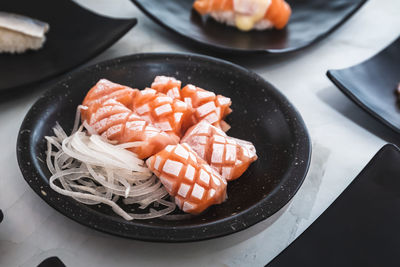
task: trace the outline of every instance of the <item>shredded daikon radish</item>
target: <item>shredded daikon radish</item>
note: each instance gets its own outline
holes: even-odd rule
[[[92,205],[103,203],[111,207],[115,213],[127,220],[138,219],[147,219],[161,217],[174,211],[176,206],[173,202],[163,199],[169,195],[159,180],[152,174],[141,160],[133,153],[125,149],[136,146],[143,145],[143,142],[134,142],[117,145],[99,136],[85,121],[79,128],[80,109],[85,109],[79,105],[72,134],[69,137],[58,123],[53,129],[54,136],[46,136],[47,143],[46,160],[48,168],[52,174],[49,181],[51,188],[61,194],[69,196],[82,203]],[[130,213],[124,210],[116,203],[121,196],[125,205],[137,204],[140,209],[150,208],[148,213]]]

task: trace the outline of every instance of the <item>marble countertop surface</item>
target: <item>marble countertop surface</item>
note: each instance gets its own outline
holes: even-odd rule
[[[309,130],[313,143],[313,155],[309,173],[301,188],[289,204],[272,217],[241,232],[217,239],[192,243],[172,244],[144,242],[124,239],[101,233],[78,224],[57,212],[38,197],[23,179],[17,164],[15,146],[19,127],[29,108],[44,90],[44,86],[39,86],[25,95],[11,95],[0,98],[0,174],[0,206],[6,218],[0,225],[0,266],[35,266],[47,257],[57,256],[68,266],[159,266],[167,264],[173,266],[264,266],[307,228],[335,199],[357,175],[378,150],[387,142],[396,142],[396,135],[369,116],[344,96],[328,79],[325,74],[328,69],[343,68],[359,63],[372,56],[396,39],[400,33],[400,0],[369,0],[353,17],[325,40],[299,53],[273,58],[263,57],[227,58],[256,72],[281,90],[301,113]],[[114,17],[138,17],[139,24],[110,48],[85,65],[89,65],[114,57],[142,52],[200,52],[182,43],[180,39],[158,26],[146,17],[128,0],[78,0],[80,4],[98,13]]]

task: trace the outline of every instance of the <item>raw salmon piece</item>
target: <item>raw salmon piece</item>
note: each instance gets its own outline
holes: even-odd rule
[[[243,14],[246,15],[255,15],[257,10],[256,6],[260,10],[259,1],[249,0],[196,0],[193,5],[193,8],[202,15],[210,14],[216,19],[229,25],[235,25],[235,16]],[[270,23],[277,29],[281,29],[285,27],[289,20],[291,15],[291,9],[288,3],[283,0],[268,0],[271,2],[266,6],[262,4],[263,7],[261,16],[257,16],[258,20],[255,23],[252,28],[261,29],[265,29],[270,28]],[[264,14],[265,8],[266,10]]]
[[[139,141],[144,141],[143,145],[137,147],[133,147],[129,149],[133,152],[141,159],[147,158],[164,149],[167,145],[176,144],[178,143],[176,139],[162,131],[140,117],[121,103],[113,99],[109,99],[100,107],[92,115],[88,122],[98,134],[110,140],[114,140],[119,143],[123,143]]]
[[[145,120],[152,123],[156,127],[165,132],[174,136],[178,141],[183,134],[182,129],[182,122],[191,116],[191,112],[186,103],[177,99],[174,99],[162,93],[159,93],[153,89],[147,88],[138,92],[133,99],[132,104],[133,111],[134,111]]]
[[[181,81],[178,80],[173,77],[161,76],[156,76],[156,77],[151,85],[151,88],[154,89],[158,92],[165,94],[170,97],[174,99],[178,99],[182,101],[180,93],[181,85]]]
[[[174,146],[170,145],[160,152],[149,158],[146,162],[149,169],[154,172],[161,181],[170,195],[174,197],[176,205],[185,212],[194,214],[198,214],[202,212],[212,205],[222,203],[226,198],[226,190],[227,184],[225,180],[203,160],[186,144],[179,144]]]
[[[188,130],[185,135],[181,140],[181,143],[186,143],[203,159],[214,169],[220,173],[222,177],[228,181],[236,179],[244,173],[252,162],[254,162],[257,158],[255,147],[250,142],[234,138],[228,136],[221,130],[213,126],[206,121],[202,121]]]
[[[234,6],[233,1],[235,0],[196,0],[193,5],[193,8],[202,15],[205,15],[211,12],[222,11],[232,11],[234,10]]]
[[[81,111],[82,117],[82,121],[90,119],[92,113],[95,113],[98,108],[101,107],[104,102],[110,99],[113,99],[121,103],[129,108],[132,102],[133,97],[138,90],[129,87],[114,83],[105,79],[100,79],[95,86],[90,89],[83,101],[82,105],[87,107],[88,109]]]
[[[216,95],[212,92],[208,91],[190,84],[184,87],[181,92],[181,95],[183,99],[188,105],[192,110],[192,115],[189,119],[184,122],[183,128],[186,129],[192,126],[200,121],[204,119],[214,126],[220,127],[221,120],[225,118],[228,114],[232,112],[230,108],[231,102],[230,98],[225,97],[221,95]]]
[[[267,19],[272,22],[277,29],[282,29],[285,27],[289,20],[291,15],[291,9],[288,3],[283,0],[271,0],[271,3],[266,13],[264,18]]]

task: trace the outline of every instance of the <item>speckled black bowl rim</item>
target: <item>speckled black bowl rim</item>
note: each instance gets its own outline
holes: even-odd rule
[[[147,53],[132,55],[109,60],[75,72],[75,73],[88,72],[97,68],[101,68],[118,63],[153,58],[168,58],[189,59],[193,62],[202,62],[220,65],[230,71],[240,73],[263,82],[273,95],[286,106],[288,116],[292,116],[297,122],[296,137],[299,144],[295,149],[294,154],[297,159],[304,160],[305,164],[301,164],[286,173],[287,179],[273,190],[266,198],[246,210],[221,220],[194,226],[164,228],[157,226],[140,224],[140,221],[131,221],[123,225],[124,231],[116,231],[106,226],[115,223],[111,216],[105,216],[98,212],[85,210],[80,207],[81,204],[70,198],[59,194],[52,190],[47,183],[43,182],[38,171],[31,160],[30,139],[30,133],[26,130],[33,128],[34,124],[30,121],[35,106],[39,106],[47,96],[62,93],[62,84],[73,78],[74,73],[47,90],[36,102],[28,112],[22,124],[18,135],[17,146],[17,157],[19,166],[25,180],[38,195],[51,206],[64,215],[81,224],[106,233],[127,238],[146,241],[169,242],[187,242],[204,240],[223,236],[243,230],[269,217],[275,213],[291,200],[302,184],[308,171],[311,158],[311,142],[306,126],[301,116],[295,108],[277,89],[254,72],[229,62],[211,57],[194,54],[166,53]],[[57,205],[51,201],[52,197],[61,198],[65,201],[64,205]],[[97,219],[98,224],[89,224],[84,218],[88,216]],[[71,206],[74,210],[75,216],[71,214]],[[230,226],[235,223],[236,228]],[[41,190],[46,191],[44,195]],[[279,188],[286,188],[280,191]]]
[[[176,34],[181,37],[194,43],[200,45],[205,48],[210,48],[216,51],[235,54],[267,54],[274,55],[294,53],[295,52],[300,51],[322,40],[332,33],[342,25],[368,1],[366,0],[362,1],[347,15],[338,23],[330,29],[316,38],[305,44],[294,48],[276,49],[254,49],[252,50],[236,48],[220,45],[210,43],[199,40],[186,35],[167,25],[162,20],[155,16],[150,12],[139,2],[135,0],[131,0],[141,11],[158,24],[169,31]]]

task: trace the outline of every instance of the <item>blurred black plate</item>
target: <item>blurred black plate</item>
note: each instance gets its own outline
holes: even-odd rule
[[[295,51],[306,47],[324,38],[343,23],[367,1],[365,0],[287,0],[292,9],[292,17],[286,29],[280,30],[242,32],[234,28],[215,22],[212,18],[206,17],[202,18],[197,12],[192,9],[193,0],[170,0],[166,1],[154,0],[131,0],[146,14],[156,22],[167,29],[187,39],[210,48],[232,53],[259,53],[280,54]]]
[[[295,109],[282,94],[270,84],[254,73],[231,63],[205,56],[176,54],[140,54],[107,61],[71,74],[71,77],[51,87],[34,105],[28,113],[20,129],[17,147],[18,162],[25,179],[37,194],[57,210],[74,220],[90,227],[116,235],[142,240],[175,242],[201,240],[225,235],[242,230],[270,216],[286,204],[294,195],[302,183],[308,169],[311,150],[309,137],[302,119]],[[46,147],[44,136],[52,134],[51,129],[57,121],[66,129],[71,129],[77,105],[81,103],[88,90],[101,78],[138,88],[144,88],[150,85],[156,75],[161,74],[175,76],[185,84],[189,82],[232,98],[234,112],[227,118],[232,127],[229,134],[235,137],[249,140],[255,144],[259,158],[240,179],[228,184],[228,200],[222,204],[211,207],[202,215],[189,219],[177,221],[166,221],[161,219],[138,221],[126,221],[114,214],[108,207],[86,206],[52,191],[48,185],[49,172],[44,160]]]
[[[65,265],[58,257],[54,256],[52,257],[50,257],[41,262],[37,267],[65,267]]]
[[[25,0],[11,0],[9,1],[0,1],[0,10],[2,11],[21,14],[47,22],[50,26],[50,30],[47,34],[47,40],[42,49],[37,51],[29,51],[25,53],[13,55],[9,54],[0,54],[0,91],[30,84],[36,82],[58,75],[79,65],[92,58],[113,44],[134,26],[138,20],[134,19],[117,19],[107,18],[93,13],[81,7],[70,0],[37,0],[33,1]]]
[[[395,145],[386,145],[379,151],[352,183],[348,187],[318,219],[296,240],[270,263],[266,267],[302,266],[306,267],[335,266],[349,267],[358,266],[399,266],[400,234],[399,228],[400,218],[397,213],[400,209],[400,151]]]
[[[380,121],[400,134],[400,106],[395,91],[400,81],[400,38],[399,38],[385,49],[370,59],[353,67],[339,70],[330,70],[326,73],[333,83],[347,96],[358,105]]]

